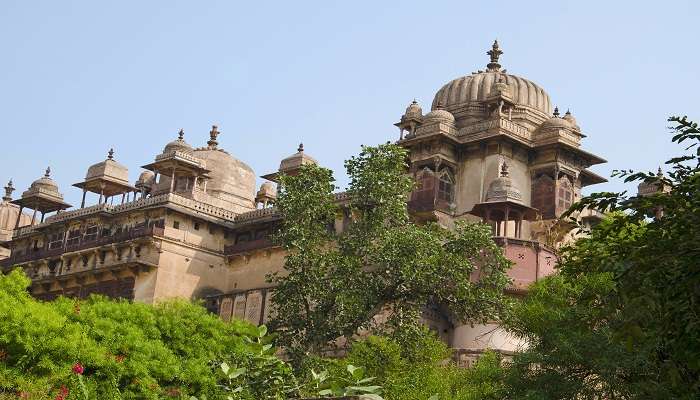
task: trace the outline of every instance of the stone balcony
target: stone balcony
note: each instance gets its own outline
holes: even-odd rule
[[[237,243],[233,245],[225,246],[224,253],[228,256],[234,256],[246,254],[255,251],[259,250],[272,248],[277,246],[269,237],[262,238],[253,240]]]
[[[68,240],[64,240],[59,247],[51,248],[44,248],[30,251],[24,254],[13,254],[8,258],[0,261],[0,268],[6,268],[16,265],[34,262],[39,260],[59,257],[64,254],[83,251],[88,249],[99,248],[108,245],[130,241],[138,238],[158,236],[164,236],[164,229],[157,227],[141,227],[139,228],[134,228],[108,236],[99,237],[89,240],[81,240],[77,243],[67,244]]]

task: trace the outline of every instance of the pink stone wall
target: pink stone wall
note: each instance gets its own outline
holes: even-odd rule
[[[550,250],[545,248],[537,242],[513,239],[508,239],[507,243],[500,243],[504,249],[505,256],[514,263],[507,274],[513,279],[512,288],[518,290],[524,290],[532,283],[543,277],[551,274],[555,272],[556,258]]]

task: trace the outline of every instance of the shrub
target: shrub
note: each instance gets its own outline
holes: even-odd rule
[[[226,323],[199,306],[185,301],[169,301],[155,306],[94,296],[86,300],[60,298],[52,302],[41,302],[30,296],[26,289],[30,282],[19,269],[0,277],[0,392],[14,396],[28,394],[32,399],[60,398],[62,386],[69,392],[65,399],[84,398],[83,387],[89,398],[109,399],[136,398],[140,399],[185,398],[194,395],[210,399],[225,398],[220,385],[224,379],[218,365],[224,361],[234,365],[250,365],[259,346],[257,328],[240,321]]]

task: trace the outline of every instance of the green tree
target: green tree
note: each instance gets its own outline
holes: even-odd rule
[[[609,211],[610,215],[584,238],[564,250],[559,274],[535,285],[526,300],[517,307],[507,325],[515,334],[529,341],[529,348],[515,358],[510,377],[513,398],[554,399],[612,399],[617,398],[700,399],[700,247],[700,131],[697,124],[682,118],[672,117],[673,142],[687,144],[692,153],[666,161],[672,170],[665,175],[620,170],[614,174],[629,182],[643,182],[657,186],[659,192],[648,197],[629,196],[624,193],[597,193],[586,198],[572,208],[572,212],[588,207]]]
[[[391,143],[374,147],[363,147],[361,153],[345,163],[350,182],[346,194],[339,201],[333,196],[334,182],[331,171],[314,165],[305,165],[297,175],[281,177],[281,190],[277,204],[284,219],[277,239],[288,253],[283,272],[269,277],[277,286],[274,296],[275,318],[273,325],[280,332],[282,343],[291,351],[319,353],[330,342],[342,337],[350,338],[359,331],[390,327],[392,332],[415,324],[424,307],[431,302],[444,306],[457,320],[478,322],[496,318],[507,305],[503,290],[509,281],[505,271],[511,265],[491,238],[490,229],[484,225],[459,223],[451,231],[432,223],[419,225],[410,221],[406,206],[407,196],[415,184],[407,173],[407,151]],[[342,220],[344,214],[351,222],[338,234],[333,227],[337,217]],[[375,316],[387,310],[390,317],[387,323],[378,324]]]

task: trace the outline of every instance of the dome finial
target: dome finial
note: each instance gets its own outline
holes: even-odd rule
[[[49,178],[50,176],[51,170],[50,166],[46,168],[44,177]]]
[[[114,151],[113,148],[110,148],[109,152],[108,150],[108,155],[107,159],[109,160],[113,160]]]
[[[12,193],[15,189],[13,185],[12,179],[10,179],[7,185],[7,186],[4,187],[5,191],[5,196],[1,199],[8,202],[12,200]]]
[[[297,150],[298,152],[302,152],[304,151],[304,147],[303,143],[300,143]]]
[[[497,40],[494,40],[492,47],[493,48],[485,53],[490,56],[490,63],[486,64],[489,71],[496,71],[500,70],[501,66],[498,62],[500,55],[504,54],[500,48]]]
[[[559,114],[559,110],[557,106],[555,106],[554,111],[553,113],[554,117],[559,117],[560,113]]]
[[[181,128],[178,133],[178,139],[180,140],[184,140],[184,129]]]
[[[218,126],[216,125],[212,125],[212,128],[210,132],[210,139],[207,143],[209,149],[217,149],[218,145],[218,143],[217,138],[220,133],[218,130]]]
[[[658,167],[657,176],[658,178],[662,178],[663,177],[663,173],[661,168],[660,166]]]

